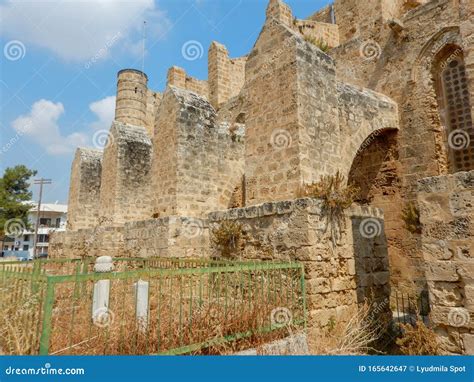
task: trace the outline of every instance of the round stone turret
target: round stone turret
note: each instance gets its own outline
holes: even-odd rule
[[[147,89],[147,83],[148,79],[145,73],[134,69],[125,69],[118,72],[115,116],[115,120],[119,122],[125,123],[138,126],[146,126]]]

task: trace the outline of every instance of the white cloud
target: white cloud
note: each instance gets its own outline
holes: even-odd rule
[[[147,20],[147,35],[156,39],[163,35],[171,24],[167,18],[165,13],[157,8],[153,0],[79,0],[31,1],[9,0],[0,5],[0,34],[4,37],[23,41],[28,51],[28,44],[48,49],[65,59],[80,61],[93,59],[94,57],[105,58],[116,45],[135,44],[140,41],[143,21]]]
[[[110,96],[105,98],[98,101],[94,102],[89,105],[90,110],[97,116],[97,121],[91,123],[90,127],[96,130],[103,129],[109,129],[114,118],[115,112],[115,106],[116,96]]]
[[[64,112],[64,108],[61,102],[55,103],[46,99],[42,99],[34,103],[29,114],[20,116],[12,122],[12,127],[16,130],[18,134],[25,135],[41,146],[45,148],[48,153],[54,155],[59,155],[71,153],[77,146],[85,146],[88,140],[87,135],[76,132],[66,136],[62,135],[58,124],[58,120]]]

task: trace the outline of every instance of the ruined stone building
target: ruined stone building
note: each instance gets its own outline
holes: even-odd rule
[[[240,255],[250,259],[289,259],[305,262],[310,333],[327,324],[331,317],[343,317],[348,307],[365,299],[369,288],[384,299],[395,289],[429,292],[433,324],[448,352],[474,354],[474,131],[472,123],[474,101],[474,2],[470,0],[339,0],[302,20],[295,18],[289,6],[278,0],[270,0],[261,33],[247,57],[231,58],[225,46],[214,41],[208,49],[208,80],[194,79],[178,66],[169,69],[166,89],[162,94],[147,88],[147,74],[130,68],[118,72],[116,112],[104,150],[78,148],[73,161],[70,186],[68,231],[52,238],[51,256],[78,256],[85,255],[207,257],[213,253],[208,228],[225,220],[241,221],[248,239]],[[300,197],[301,187],[339,171],[360,190],[356,203],[346,211],[346,222],[333,246],[320,200]],[[420,226],[409,230],[402,212],[411,205],[419,214]],[[372,223],[370,234],[360,227]]]

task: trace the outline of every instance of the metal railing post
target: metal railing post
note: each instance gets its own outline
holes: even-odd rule
[[[48,355],[49,349],[50,339],[52,327],[52,314],[54,302],[55,288],[55,284],[51,276],[47,276],[46,279],[47,281],[45,301],[43,308],[43,315],[42,330],[40,340],[40,344],[39,355]]]

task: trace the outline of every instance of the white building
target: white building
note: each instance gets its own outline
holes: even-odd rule
[[[67,205],[43,203],[41,205],[37,244],[37,256],[47,256],[49,243],[49,237],[52,232],[57,231],[63,231],[66,229],[67,217]],[[3,244],[3,248],[4,256],[15,256],[25,258],[33,258],[34,250],[34,238],[38,212],[36,203],[31,203],[31,209],[28,215],[30,225],[29,229],[25,230],[22,235],[14,239],[7,239]]]

